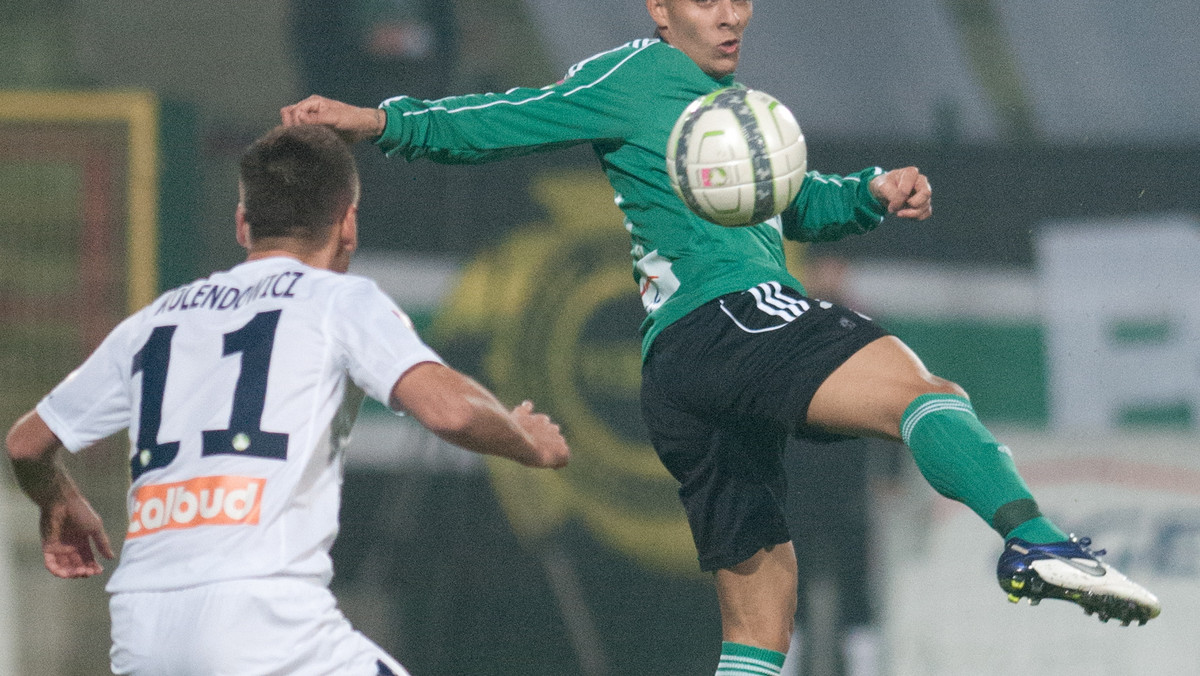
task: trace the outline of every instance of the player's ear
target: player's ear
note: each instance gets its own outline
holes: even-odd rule
[[[251,245],[250,238],[249,225],[245,216],[245,208],[243,204],[239,202],[235,213],[236,233],[236,240],[239,245],[248,250]]]
[[[338,225],[338,234],[340,247],[348,252],[352,252],[356,250],[357,246],[357,206],[351,203],[348,207],[345,215]]]
[[[666,0],[646,0],[646,7],[651,17],[655,22],[658,29],[660,30],[666,27],[667,23],[666,18]]]

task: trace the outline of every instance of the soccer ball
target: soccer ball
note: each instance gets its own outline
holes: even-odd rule
[[[666,150],[667,168],[674,191],[694,213],[718,225],[736,227],[762,223],[783,211],[799,192],[808,165],[805,140],[797,122],[786,106],[765,92],[739,87],[727,87],[701,97],[689,104],[674,125]]]

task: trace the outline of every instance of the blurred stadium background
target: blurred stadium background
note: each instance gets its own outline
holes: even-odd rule
[[[802,569],[800,629],[789,673],[813,676],[1043,673],[1105,675],[1200,674],[1200,227],[1200,4],[1190,1],[904,0],[887,4],[758,2],[738,78],[788,103],[807,133],[811,166],[830,173],[917,163],[937,189],[935,218],[923,223],[887,222],[871,236],[795,251],[800,271],[819,295],[836,296],[881,320],[923,355],[933,370],[966,386],[983,418],[1010,447],[1049,514],[1110,550],[1113,562],[1161,595],[1164,615],[1140,630],[1101,625],[1067,604],[1010,607],[991,578],[999,541],[965,510],[932,494],[896,446],[860,443],[796,448],[790,496]],[[480,167],[408,165],[363,146],[362,254],[355,270],[379,279],[448,360],[486,382],[512,403],[529,396],[564,422],[576,453],[572,467],[552,476],[491,464],[444,445],[376,404],[365,407],[348,461],[335,589],[349,617],[419,676],[461,674],[623,676],[712,673],[720,643],[712,583],[699,573],[671,483],[659,469],[638,422],[637,303],[612,195],[586,147]],[[9,0],[0,7],[0,415],[5,427],[72,368],[123,315],[169,287],[241,259],[232,235],[237,159],[244,145],[278,121],[277,108],[316,92],[368,106],[398,92],[425,97],[551,83],[575,60],[652,32],[641,3],[630,0]],[[35,517],[6,472],[0,489],[0,674],[79,676],[108,673],[104,580],[60,582],[41,569]],[[122,441],[70,461],[119,542],[124,523]]]

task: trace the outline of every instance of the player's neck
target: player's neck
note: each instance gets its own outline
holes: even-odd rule
[[[276,257],[284,257],[294,259],[314,268],[331,270],[337,272],[345,272],[348,265],[348,252],[343,252],[340,247],[328,245],[318,248],[282,245],[277,241],[265,242],[258,246],[251,246],[248,251],[246,262]]]
[[[276,257],[285,257],[290,258],[307,263],[304,256],[294,251],[277,248],[251,250],[246,257],[246,262]]]

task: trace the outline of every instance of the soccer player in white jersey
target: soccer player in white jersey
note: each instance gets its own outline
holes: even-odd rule
[[[111,667],[115,674],[188,676],[315,675],[375,676],[407,673],[395,659],[349,625],[328,589],[333,569],[328,551],[337,533],[343,449],[364,393],[410,415],[441,438],[476,452],[502,456],[535,468],[561,468],[570,454],[557,425],[526,402],[509,411],[483,386],[447,366],[417,335],[408,317],[369,279],[345,274],[356,244],[357,172],[347,147],[334,133],[320,126],[275,129],[249,147],[242,160],[236,238],[250,253],[244,263],[168,292],[120,324],[86,361],[10,429],[6,443],[19,485],[40,508],[45,567],[61,578],[87,577],[102,572],[96,553],[114,558],[101,521],[59,461],[60,446],[74,453],[122,429],[129,429],[131,484],[127,500],[129,523],[119,564],[108,585],[112,623]]]

